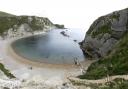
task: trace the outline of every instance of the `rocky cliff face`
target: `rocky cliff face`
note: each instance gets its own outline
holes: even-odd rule
[[[25,34],[26,34],[30,33],[31,34],[35,31],[46,31],[51,29],[58,28],[58,27],[53,24],[48,18],[41,17],[31,16],[0,16],[0,35],[4,38],[8,37],[11,38],[9,37],[21,36]]]
[[[125,10],[116,11],[107,15],[100,17],[96,20],[94,22],[90,27],[86,34],[85,39],[81,43],[81,47],[85,53],[89,55],[89,57],[100,58],[98,57],[103,57],[107,55],[111,52],[113,48],[119,41],[124,35],[128,30],[128,9],[123,9]]]

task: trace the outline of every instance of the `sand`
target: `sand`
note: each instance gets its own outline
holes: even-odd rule
[[[53,86],[60,85],[65,82],[68,81],[67,78],[69,76],[76,76],[81,74],[81,72],[79,68],[73,65],[56,65],[43,63],[39,63],[28,60],[26,60],[26,59],[19,56],[14,52],[10,45],[11,43],[17,39],[18,38],[10,38],[12,39],[0,40],[0,62],[4,64],[6,68],[10,70],[12,74],[18,78],[16,79],[23,80],[31,81],[33,80],[38,82],[39,81],[43,81],[47,84]],[[88,68],[88,66],[93,62],[88,60],[84,62],[84,67],[87,68]],[[26,37],[25,35],[24,37]],[[32,70],[31,68],[32,66]]]

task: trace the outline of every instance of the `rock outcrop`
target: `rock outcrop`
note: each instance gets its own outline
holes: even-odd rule
[[[86,34],[85,39],[80,43],[81,45],[81,47],[84,53],[88,54],[88,56],[94,58],[98,58],[103,57],[107,55],[111,52],[114,47],[124,35],[128,30],[128,9],[123,9],[125,10],[116,11],[107,15],[100,17],[96,20],[94,22],[90,27]]]

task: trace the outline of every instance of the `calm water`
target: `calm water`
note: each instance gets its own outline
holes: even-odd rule
[[[29,60],[37,61],[40,62],[44,62],[54,64],[73,64],[74,62],[74,58],[78,58],[80,62],[85,60],[83,53],[78,44],[78,42],[81,42],[84,38],[85,33],[84,30],[74,29],[63,29],[65,30],[59,29],[54,29],[56,30],[52,30],[45,34],[24,38],[18,40],[13,43],[12,42],[12,46],[15,52],[19,55],[28,59]],[[66,37],[59,33],[63,31],[65,31],[66,34],[70,36],[68,37]],[[77,40],[77,42],[73,41],[76,40]]]

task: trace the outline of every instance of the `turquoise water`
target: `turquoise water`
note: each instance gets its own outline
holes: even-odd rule
[[[50,31],[45,34],[34,36],[29,37],[20,39],[12,43],[12,47],[17,54],[21,56],[27,58],[25,59],[34,61],[47,63],[54,64],[73,64],[74,62],[74,58],[80,59],[79,60],[80,62],[85,60],[85,56],[84,56],[82,51],[79,46],[78,42],[81,42],[84,38],[85,33],[84,30],[74,29],[55,29]],[[59,32],[63,32],[61,31],[65,31],[65,32],[69,37],[63,35]],[[77,41],[74,41],[75,40]]]

